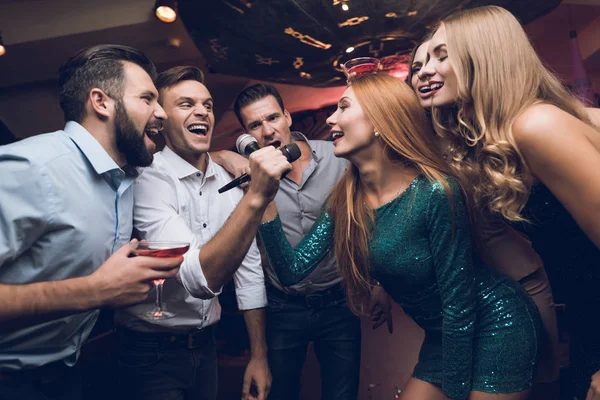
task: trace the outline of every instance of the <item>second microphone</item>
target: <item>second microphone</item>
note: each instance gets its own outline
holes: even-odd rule
[[[260,148],[257,141],[250,134],[241,134],[236,141],[236,147],[239,153],[248,157],[253,152]],[[294,162],[301,156],[301,152],[297,144],[292,143],[282,147],[280,150],[290,163]],[[222,193],[240,185],[243,183],[251,180],[251,176],[247,174],[243,174],[218,190],[218,193]]]

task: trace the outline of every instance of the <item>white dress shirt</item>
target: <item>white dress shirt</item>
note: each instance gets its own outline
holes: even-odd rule
[[[221,290],[215,293],[209,288],[199,261],[199,254],[203,245],[209,241],[225,223],[243,196],[243,192],[239,187],[219,195],[217,189],[234,179],[228,172],[209,158],[205,174],[200,171],[165,146],[163,151],[154,155],[154,163],[149,167],[144,169],[134,183],[134,227],[142,239],[190,242],[190,250],[186,253],[177,278],[165,280],[162,300],[168,309],[177,314],[174,318],[150,322],[140,319],[137,315],[154,308],[155,294],[154,289],[145,302],[116,312],[116,324],[140,331],[187,331],[192,328],[204,328],[219,321],[221,310],[217,297]],[[259,251],[254,240],[234,277],[238,307],[241,311],[265,307],[267,303],[264,279]]]

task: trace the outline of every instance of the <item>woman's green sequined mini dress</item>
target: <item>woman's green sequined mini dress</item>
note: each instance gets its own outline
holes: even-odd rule
[[[539,315],[533,303],[516,282],[501,274],[481,266],[473,261],[469,223],[461,192],[456,184],[450,181],[453,194],[450,200],[442,184],[428,181],[425,177],[419,175],[399,197],[375,210],[375,226],[369,249],[372,274],[392,297],[425,332],[425,337],[413,375],[417,378],[438,385],[450,399],[465,399],[471,390],[495,393],[506,393],[520,391],[531,387],[534,375],[538,346]],[[325,210],[297,247],[293,250],[287,241],[278,218],[261,226],[260,232],[272,265],[283,285],[292,285],[307,276],[332,247],[334,228],[330,215]]]

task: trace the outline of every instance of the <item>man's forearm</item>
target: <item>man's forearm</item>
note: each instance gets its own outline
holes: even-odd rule
[[[216,292],[230,279],[240,265],[257,233],[258,228],[261,222],[262,215],[267,205],[266,201],[259,196],[249,192],[242,199],[230,217],[216,235],[202,247],[199,258],[202,269],[211,290]]]
[[[100,307],[101,302],[94,293],[88,277],[83,277],[59,281],[43,282],[21,285],[14,285],[0,284],[0,332],[6,332],[11,331],[65,316],[95,308]]]
[[[223,156],[224,155],[224,151],[222,150],[218,151],[210,151],[209,153],[212,160],[212,161],[221,166],[223,166],[225,159]]]
[[[227,150],[222,150],[220,151],[212,151],[209,153],[212,161],[221,166],[231,174],[237,177],[247,171],[245,171],[249,163],[247,159],[237,153]]]
[[[267,347],[265,333],[265,327],[266,315],[265,308],[256,309],[243,311],[243,314],[245,321],[249,338],[252,358],[266,358],[267,354]]]

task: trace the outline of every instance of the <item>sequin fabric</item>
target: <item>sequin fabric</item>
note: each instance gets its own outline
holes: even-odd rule
[[[597,315],[600,308],[600,250],[594,245],[559,201],[545,185],[538,183],[531,188],[529,199],[523,211],[523,215],[529,222],[512,225],[527,235],[531,241],[535,251],[541,256],[551,284],[555,303],[566,303],[566,319],[562,321],[561,328],[569,332],[570,362],[569,373],[577,398],[585,399],[592,375],[600,369],[600,320]]]
[[[451,200],[442,185],[420,176],[416,178],[400,196],[375,210],[376,224],[370,247],[370,261],[373,275],[412,319],[425,330],[425,338],[414,373],[415,377],[441,386],[446,395],[452,399],[465,399],[471,390],[499,393],[520,391],[531,386],[537,357],[537,339],[539,324],[537,309],[516,283],[504,276],[474,263],[471,250],[470,231],[462,197],[456,184],[452,183]],[[289,285],[306,277],[331,248],[334,227],[330,216],[324,211],[305,238],[293,250],[287,242],[278,219],[262,225],[260,231],[270,259],[282,282]]]

